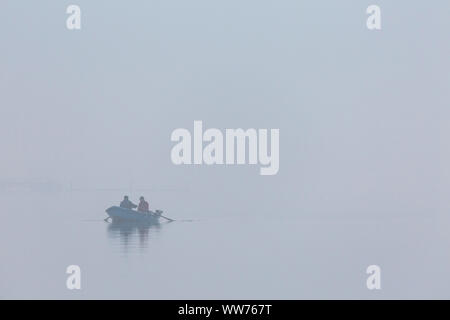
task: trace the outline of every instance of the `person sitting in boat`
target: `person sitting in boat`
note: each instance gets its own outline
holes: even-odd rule
[[[137,208],[137,205],[136,205],[129,200],[128,196],[124,196],[124,198],[122,202],[121,201],[120,206],[121,208],[132,209]]]
[[[149,205],[147,201],[146,202],[143,196],[140,197],[140,202],[137,210],[140,212],[149,212]]]

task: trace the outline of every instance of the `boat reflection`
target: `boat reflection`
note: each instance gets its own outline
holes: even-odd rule
[[[107,231],[109,238],[115,241],[119,241],[122,248],[128,251],[128,249],[139,248],[147,248],[148,246],[149,239],[155,238],[159,234],[161,227],[160,223],[154,224],[147,223],[143,223],[123,222],[114,221],[108,224]]]

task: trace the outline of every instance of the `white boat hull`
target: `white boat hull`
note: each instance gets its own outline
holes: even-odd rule
[[[154,224],[159,223],[160,214],[160,210],[158,213],[150,211],[148,213],[144,213],[129,209],[123,208],[116,206],[114,206],[107,209],[106,212],[112,219],[115,222],[122,222],[145,223]]]

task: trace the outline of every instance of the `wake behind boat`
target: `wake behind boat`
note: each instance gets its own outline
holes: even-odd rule
[[[115,222],[133,222],[153,224],[159,224],[159,220],[163,211],[157,210],[155,212],[151,211],[145,212],[140,212],[130,209],[124,208],[117,206],[113,206],[105,210],[106,212],[111,219]]]

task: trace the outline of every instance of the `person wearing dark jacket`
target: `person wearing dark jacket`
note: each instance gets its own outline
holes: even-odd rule
[[[137,208],[137,205],[136,205],[129,200],[128,196],[124,196],[124,198],[122,202],[121,201],[120,206],[121,208],[132,209]]]

